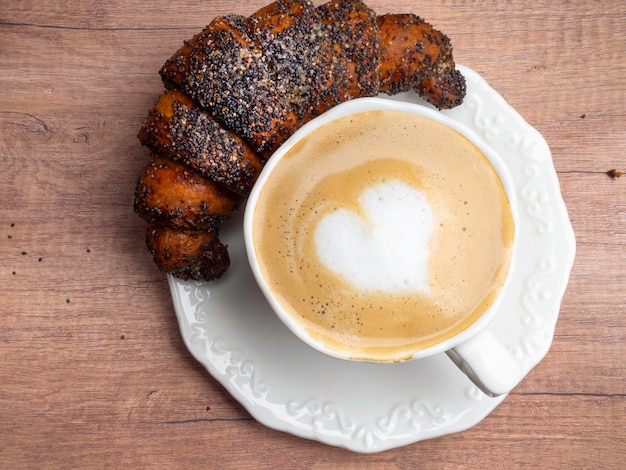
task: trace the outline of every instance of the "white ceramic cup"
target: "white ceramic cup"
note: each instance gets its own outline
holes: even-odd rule
[[[463,331],[432,346],[415,352],[410,360],[416,360],[445,352],[448,356],[468,377],[478,387],[489,396],[497,396],[510,392],[522,378],[521,368],[510,352],[487,328],[497,313],[513,272],[517,245],[517,206],[513,181],[500,156],[470,129],[440,112],[425,106],[382,98],[360,98],[339,105],[302,127],[281,146],[269,160],[259,177],[248,199],[244,217],[244,240],[251,269],[260,288],[278,317],[291,331],[305,343],[320,352],[339,359],[353,360],[346,355],[334,351],[312,337],[281,305],[265,280],[260,268],[254,241],[255,237],[253,220],[258,197],[274,168],[293,146],[316,129],[337,119],[362,112],[382,110],[405,112],[432,119],[457,131],[477,146],[488,159],[499,176],[508,197],[513,218],[516,227],[511,262],[507,279],[494,302],[476,321]]]

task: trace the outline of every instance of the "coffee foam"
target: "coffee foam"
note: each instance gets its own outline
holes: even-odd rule
[[[365,291],[395,292],[408,290],[429,293],[428,275],[429,243],[434,227],[433,215],[426,197],[422,192],[400,181],[394,180],[367,188],[357,200],[361,210],[357,212],[344,208],[337,209],[319,221],[315,233],[315,243],[318,257],[323,264],[353,284],[355,288]]]
[[[445,126],[425,118],[393,112],[370,112],[338,120],[321,128],[293,147],[274,169],[261,193],[254,214],[255,244],[261,271],[279,302],[312,336],[328,347],[355,357],[376,360],[399,360],[458,333],[478,319],[500,289],[508,271],[514,230],[506,193],[485,156],[464,137]],[[386,250],[395,252],[398,247],[405,256],[389,255]],[[417,264],[419,268],[408,275],[410,264]]]

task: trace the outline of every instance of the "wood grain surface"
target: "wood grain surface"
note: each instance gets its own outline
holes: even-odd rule
[[[250,14],[265,2],[98,0],[3,0],[0,4],[0,468],[302,468],[306,469],[523,468],[623,468],[626,456],[626,178],[609,177],[607,170],[626,171],[626,3],[620,0],[450,1],[432,2],[408,0],[368,2],[378,13],[410,11],[419,14],[451,37],[457,62],[477,70],[548,142],[577,239],[577,256],[549,354],[487,418],[467,431],[372,455],[361,455],[266,428],[254,420],[191,356],[180,338],[165,275],[156,268],[144,246],[145,223],[132,211],[133,192],[137,176],[149,153],[135,137],[141,122],[163,87],[157,69],[183,43],[217,15],[229,13]]]

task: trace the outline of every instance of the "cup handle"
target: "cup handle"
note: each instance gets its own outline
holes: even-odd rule
[[[522,371],[516,360],[495,336],[488,330],[484,329],[482,332],[452,349],[445,351],[449,358],[467,375],[470,380],[488,396],[494,397],[508,393],[522,380]]]

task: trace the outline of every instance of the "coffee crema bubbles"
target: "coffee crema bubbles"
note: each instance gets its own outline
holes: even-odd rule
[[[462,134],[431,119],[398,111],[369,111],[338,119],[317,129],[293,147],[274,168],[259,195],[253,222],[254,244],[261,271],[278,302],[318,341],[327,347],[356,360],[395,361],[410,359],[413,353],[455,336],[477,320],[490,307],[504,284],[510,267],[515,229],[507,195],[495,170],[482,152]]]

